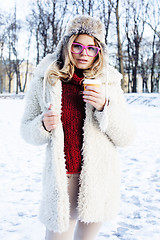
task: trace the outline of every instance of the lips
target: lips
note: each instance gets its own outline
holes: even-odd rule
[[[87,63],[89,61],[85,59],[77,59],[78,62],[83,63]]]

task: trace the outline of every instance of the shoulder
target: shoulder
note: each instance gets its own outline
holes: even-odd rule
[[[123,76],[122,75],[117,69],[112,66],[108,64],[107,63],[104,67],[100,76],[102,80],[103,83],[108,83],[108,85],[110,85],[114,84],[119,85],[121,84],[121,80]]]
[[[41,61],[36,68],[35,72],[34,73],[34,77],[37,78],[43,78],[46,71],[48,67],[52,62],[56,60],[55,54],[53,53],[54,54],[49,54],[41,60]]]
[[[42,93],[43,86],[44,80],[44,75],[46,71],[46,70],[50,64],[54,61],[55,61],[55,54],[48,54],[47,56],[43,58],[39,64],[37,66],[34,72],[34,75],[29,87],[30,92],[29,90],[28,93],[29,91],[28,95],[34,93],[32,92],[37,93]]]
[[[107,66],[108,70],[108,77],[107,75],[108,79],[108,84],[113,84],[111,83],[117,84],[115,83],[120,84],[120,82],[122,78],[122,74],[121,73],[117,71],[118,70],[113,67],[114,66],[109,65]]]

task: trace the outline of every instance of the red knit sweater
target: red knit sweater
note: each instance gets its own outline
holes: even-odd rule
[[[63,126],[64,134],[64,149],[66,161],[66,165],[67,173],[71,174],[75,173],[79,173],[81,170],[82,160],[82,156],[81,152],[83,139],[83,122],[85,115],[84,102],[80,93],[82,90],[80,83],[83,77],[78,77],[75,73],[72,78],[71,82],[66,83],[62,82],[62,114],[61,118]]]

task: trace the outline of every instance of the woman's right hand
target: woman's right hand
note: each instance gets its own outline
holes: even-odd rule
[[[43,117],[43,121],[42,119],[45,129],[49,132],[57,127],[59,121],[59,117],[57,113],[54,112],[56,111],[51,110],[51,106],[52,108],[51,104],[50,107],[49,107],[47,112],[45,113],[44,113]]]

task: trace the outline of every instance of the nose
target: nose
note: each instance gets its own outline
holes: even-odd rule
[[[87,56],[87,49],[85,47],[82,52],[79,54],[86,56]]]

